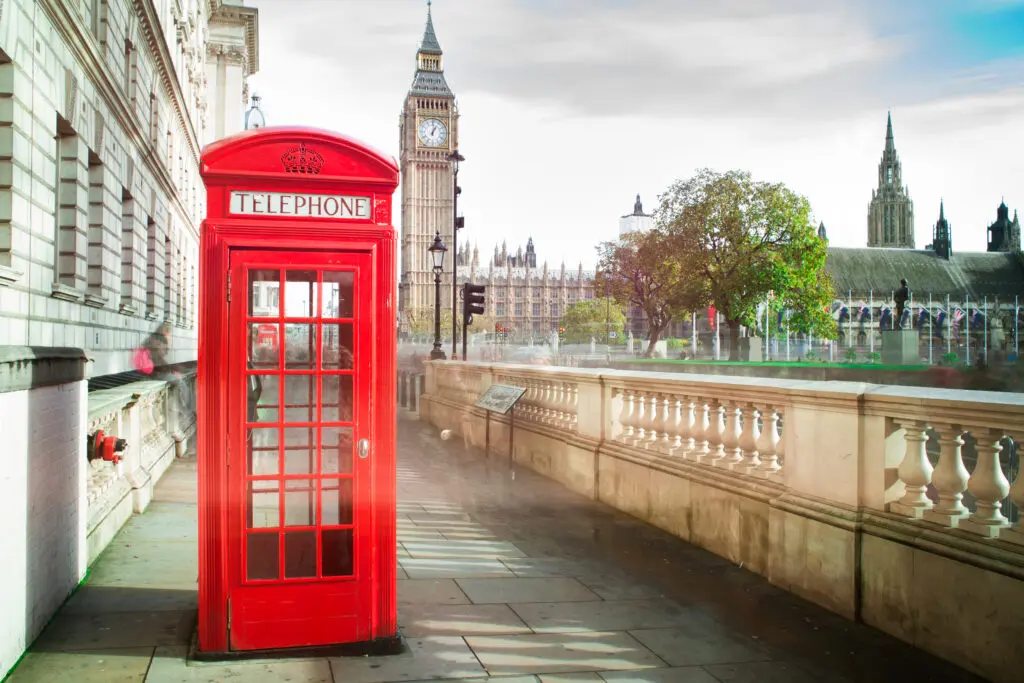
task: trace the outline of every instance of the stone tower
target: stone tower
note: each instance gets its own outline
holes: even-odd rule
[[[434,305],[434,277],[428,248],[432,244],[435,232],[439,231],[446,246],[451,250],[453,227],[453,168],[447,156],[458,146],[458,113],[456,99],[445,79],[442,62],[443,54],[434,30],[431,9],[428,2],[428,15],[421,45],[417,53],[415,74],[400,116],[400,152],[402,217],[401,222],[401,276],[399,286],[399,309],[401,314],[413,310],[432,309]],[[451,279],[458,256],[453,252],[445,255],[441,295],[442,310],[450,309]]]
[[[1019,220],[1015,211],[1013,222],[1009,218],[1009,210],[1004,200],[997,209],[997,221],[988,227],[988,243],[987,252],[1008,252],[1015,253],[1021,251],[1021,240]]]
[[[907,189],[902,183],[901,163],[895,148],[890,114],[888,118],[884,151],[879,166],[877,190],[873,190],[868,216],[868,237],[867,246],[915,249],[913,204]]]
[[[940,201],[940,215],[933,231],[933,236],[932,247],[936,254],[940,257],[948,260],[952,254],[951,237],[951,228],[944,214],[944,201]]]

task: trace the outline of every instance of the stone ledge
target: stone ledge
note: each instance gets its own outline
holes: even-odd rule
[[[0,286],[9,286],[15,283],[23,277],[24,273],[21,271],[6,266],[0,265]]]
[[[82,349],[58,347],[38,347],[0,346],[0,393],[7,393],[76,382],[85,380],[85,364],[89,360]]]
[[[55,281],[51,286],[51,296],[56,299],[78,303],[82,301],[84,293],[75,288]]]
[[[1009,542],[983,538],[957,529],[946,529],[922,520],[907,520],[898,516],[865,509],[862,513],[862,532],[904,545],[920,549],[965,564],[1020,580],[1024,580],[1024,547]]]

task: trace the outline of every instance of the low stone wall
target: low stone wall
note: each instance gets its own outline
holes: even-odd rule
[[[644,520],[760,574],[781,587],[851,619],[860,620],[999,683],[1017,681],[1024,664],[1024,545],[1015,541],[1022,529],[946,528],[896,510],[910,495],[899,474],[912,480],[909,458],[922,412],[931,412],[940,428],[946,419],[961,419],[999,442],[1009,424],[1021,424],[1024,397],[949,391],[930,405],[919,394],[899,396],[897,389],[852,385],[686,378],[642,373],[579,371],[476,364],[431,363],[420,418],[464,436],[497,458],[514,460],[579,492]],[[644,385],[631,394],[655,397],[659,407],[668,396],[702,397],[695,402],[734,406],[763,406],[764,415],[786,419],[777,443],[743,427],[689,430],[671,427],[665,415],[645,413],[640,421],[622,405],[623,387]],[[514,416],[498,416],[472,407],[480,393],[495,381],[529,388]],[[720,444],[719,459],[692,458],[686,435],[709,450]],[[758,463],[755,441],[762,457],[779,458],[770,468]],[[744,458],[725,462],[733,448]]]
[[[902,369],[837,363],[808,364],[700,362],[616,361],[581,361],[580,366],[590,368],[610,368],[618,370],[716,376],[726,376],[826,382],[858,382],[887,385],[970,389],[975,390],[1024,392],[1020,369],[1016,366],[991,367],[983,370],[933,366],[910,366]]]
[[[152,499],[152,489],[177,454],[182,456],[195,429],[194,417],[177,415],[165,382],[136,382],[116,388],[89,393],[86,377],[86,355],[81,349],[0,347],[0,443],[4,444],[0,483],[0,519],[4,520],[3,560],[0,564],[0,665],[0,678],[7,673],[85,576],[88,568],[134,512],[142,512]],[[120,464],[87,459],[87,437],[97,429],[128,441]],[[194,375],[188,374],[185,381],[194,384]]]

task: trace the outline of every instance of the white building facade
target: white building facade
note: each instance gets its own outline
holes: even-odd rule
[[[635,203],[633,212],[627,215],[621,216],[619,222],[619,237],[621,238],[632,233],[644,233],[649,231],[654,225],[654,219],[653,215],[644,213],[640,196],[638,193]]]
[[[198,171],[201,146],[242,129],[247,93],[246,79],[258,69],[257,11],[238,0],[8,0],[0,3],[0,345],[82,348],[90,356],[90,377],[131,370],[131,351],[164,319],[175,325],[171,361],[184,362],[196,359],[198,229],[205,211],[205,195]]]

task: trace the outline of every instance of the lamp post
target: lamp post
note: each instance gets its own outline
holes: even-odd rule
[[[453,175],[453,229],[452,248],[454,253],[458,255],[457,244],[457,234],[459,229],[463,227],[465,221],[458,216],[458,198],[461,193],[461,189],[458,184],[459,163],[465,159],[456,149],[446,157],[452,163]],[[457,260],[453,266],[452,293],[452,328],[453,332],[452,347],[453,360],[457,355],[458,302],[457,291],[457,269],[458,265]]]
[[[436,233],[433,243],[428,250],[431,256],[433,268],[435,275],[435,300],[434,343],[430,356],[430,360],[445,360],[445,355],[441,347],[440,326],[440,297],[441,275],[443,268],[445,254],[447,250],[438,231]]]

